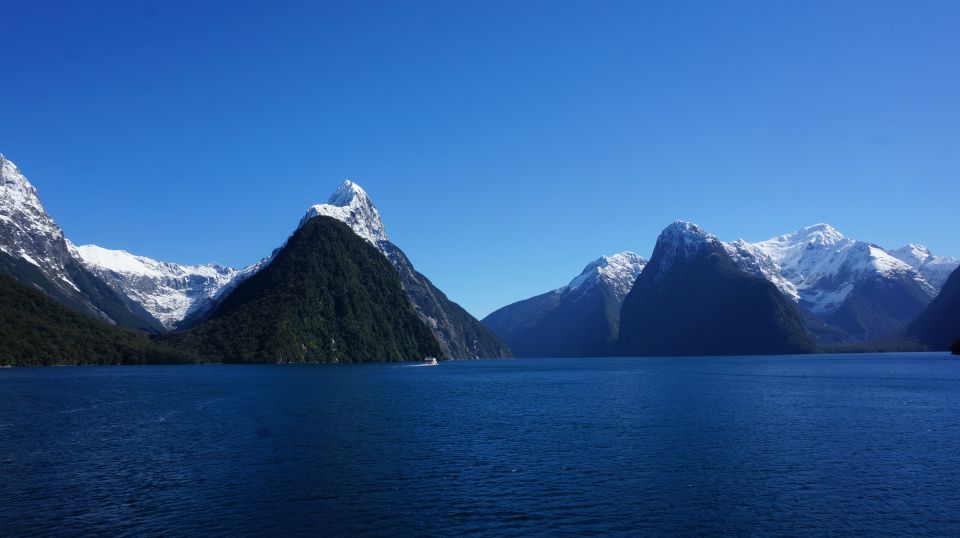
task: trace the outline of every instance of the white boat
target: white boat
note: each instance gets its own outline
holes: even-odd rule
[[[424,365],[432,366],[436,366],[438,365],[438,361],[436,358],[432,357],[427,357],[424,361]]]

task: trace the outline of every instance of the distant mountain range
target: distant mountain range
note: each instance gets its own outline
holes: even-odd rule
[[[848,341],[864,341],[888,337],[900,331],[924,309],[936,295],[939,288],[928,281],[920,271],[874,244],[847,238],[829,225],[817,224],[792,233],[749,245],[740,242],[727,248],[738,250],[734,260],[742,270],[764,276],[801,307],[840,331],[833,340]],[[771,263],[780,270],[756,273],[753,267]],[[956,268],[960,260],[946,260]]]
[[[960,259],[935,256],[923,245],[910,245],[889,252],[875,244],[849,239],[827,224],[819,224],[757,243],[742,241],[722,242],[692,223],[676,222],[665,230],[656,244],[661,254],[669,244],[700,245],[707,249],[715,270],[707,272],[705,263],[697,267],[708,286],[688,275],[676,276],[676,269],[665,268],[662,262],[636,265],[638,274],[629,306],[624,295],[609,294],[604,301],[591,294],[592,300],[569,301],[570,286],[508,305],[487,316],[483,321],[505,339],[518,356],[583,356],[663,353],[668,355],[700,352],[714,354],[733,352],[718,346],[721,339],[690,334],[673,342],[655,343],[668,336],[670,327],[694,327],[695,314],[700,315],[723,286],[744,286],[742,278],[733,278],[731,270],[769,282],[793,308],[780,304],[773,310],[796,313],[786,315],[787,333],[773,332],[786,342],[795,342],[794,351],[810,350],[808,335],[821,350],[841,345],[856,345],[902,338],[905,327],[933,301],[949,274],[960,266]],[[758,331],[760,321],[750,316],[760,303],[737,315],[715,304],[706,324],[717,329],[730,320]],[[581,346],[578,332],[607,334],[606,345]],[[755,342],[744,333],[738,352],[751,349]],[[639,326],[631,316],[651,314]],[[680,304],[684,316],[668,316]],[[794,323],[799,318],[804,329],[798,332]],[[672,320],[666,327],[658,325],[663,318]],[[728,327],[727,340],[735,333]]]
[[[71,309],[110,324],[137,329],[158,335],[173,330],[195,335],[206,330],[208,320],[224,318],[224,302],[237,293],[250,293],[245,283],[272,266],[277,256],[285,252],[286,243],[259,262],[241,270],[215,264],[193,266],[159,261],[120,250],[107,250],[96,245],[73,246],[44,209],[33,186],[12,162],[0,155],[0,271]],[[360,339],[342,338],[335,352],[318,344],[292,356],[286,347],[257,348],[256,360],[339,361],[399,359],[398,353],[415,353],[406,359],[420,359],[420,351],[451,358],[510,357],[509,349],[503,341],[418,273],[402,250],[388,240],[378,211],[363,189],[348,179],[334,193],[326,204],[311,206],[288,242],[320,216],[345,223],[352,235],[371,245],[396,276],[418,323],[392,331],[387,325],[368,327],[375,334],[393,333],[397,340],[386,339],[381,349],[359,344]],[[197,344],[203,338],[164,336],[163,341],[183,344],[195,360],[250,360],[247,355],[230,357],[206,344]],[[369,300],[397,314],[399,305],[390,302],[391,292],[388,286],[381,289],[385,296],[368,296]],[[328,327],[311,326],[314,336],[336,338]],[[361,307],[357,296],[349,295],[339,307],[349,309]],[[336,279],[328,279],[326,284],[339,289],[346,284]],[[350,318],[340,309],[332,322]],[[419,327],[425,328],[429,343],[423,342]],[[409,334],[418,345],[409,345]],[[378,354],[365,355],[376,348]]]
[[[13,163],[0,154],[0,293],[9,299],[0,314],[8,323],[0,335],[0,363],[26,363],[235,361],[252,362],[312,362],[421,359],[425,354],[451,358],[485,358],[522,357],[805,353],[848,345],[867,349],[879,342],[911,342],[932,349],[946,349],[960,334],[960,259],[937,256],[919,243],[888,251],[872,243],[847,238],[827,224],[817,224],[761,242],[722,241],[693,223],[677,221],[661,232],[649,262],[631,251],[599,257],[564,287],[506,306],[490,314],[481,323],[434,286],[389,239],[376,206],[360,185],[345,180],[323,204],[311,205],[288,240],[260,261],[240,270],[217,264],[182,265],[92,245],[73,245],[43,207],[33,186]]]

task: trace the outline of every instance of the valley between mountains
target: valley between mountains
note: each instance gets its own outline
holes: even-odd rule
[[[563,287],[500,308],[480,321],[450,299],[414,266],[402,249],[390,241],[378,209],[358,184],[345,180],[324,203],[310,206],[288,238],[278,238],[278,248],[247,268],[233,268],[218,264],[182,265],[92,245],[74,245],[42,206],[37,191],[15,164],[0,154],[0,365],[204,362],[344,362],[420,360],[428,356],[451,359],[493,358],[782,354],[868,350],[947,350],[960,335],[960,259],[935,255],[919,243],[888,250],[870,242],[849,238],[827,224],[817,224],[761,242],[723,241],[693,223],[676,221],[661,231],[649,260],[630,251],[599,257]]]

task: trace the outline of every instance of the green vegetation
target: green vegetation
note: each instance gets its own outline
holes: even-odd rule
[[[185,353],[154,343],[145,334],[107,324],[70,309],[37,290],[20,283],[8,275],[0,274],[0,365],[134,364],[190,362],[191,357]]]
[[[162,325],[139,305],[110,289],[107,284],[90,273],[73,259],[67,259],[65,266],[67,272],[78,288],[74,289],[62,282],[56,283],[48,279],[37,266],[20,258],[15,258],[0,250],[0,274],[5,274],[34,289],[42,291],[49,297],[77,312],[84,313],[99,320],[104,315],[121,326],[153,333],[160,333],[165,331]]]
[[[0,270],[0,365],[151,364],[155,363],[216,362],[350,362],[418,360],[426,356],[444,356],[436,338],[415,312],[392,265],[379,251],[355,235],[344,223],[325,217],[317,217],[300,228],[277,254],[270,265],[241,284],[216,308],[209,320],[191,329],[152,338],[145,333],[113,326],[72,309],[31,286]]]
[[[349,362],[417,360],[427,356],[443,356],[441,348],[429,328],[419,319],[402,287],[396,270],[379,251],[355,234],[344,224],[328,217],[315,217],[294,233],[268,266],[242,283],[221,302],[206,322],[187,330],[162,336],[159,340],[209,360],[227,362]]]

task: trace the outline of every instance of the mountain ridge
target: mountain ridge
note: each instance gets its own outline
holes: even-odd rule
[[[807,330],[793,303],[786,298],[776,286],[764,278],[746,273],[737,267],[721,241],[695,224],[676,220],[660,234],[650,260],[623,302],[616,352],[620,356],[737,355],[810,353],[816,349],[813,337]]]
[[[565,286],[503,307],[491,313],[482,320],[484,324],[502,337],[517,357],[593,357],[610,355],[619,328],[621,303],[647,261],[635,253],[626,251],[608,256],[603,256],[587,264],[583,271]]]

